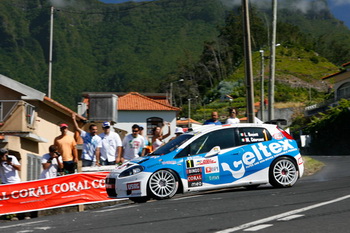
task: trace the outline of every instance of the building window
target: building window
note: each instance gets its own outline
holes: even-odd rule
[[[158,117],[152,117],[147,119],[147,136],[152,137],[152,131],[154,127],[163,127],[163,119]]]
[[[27,181],[34,180],[35,180],[39,179],[41,171],[41,157],[37,156],[33,154],[27,154]]]
[[[29,104],[26,104],[26,121],[28,126],[33,126],[34,122],[35,108],[35,107]]]

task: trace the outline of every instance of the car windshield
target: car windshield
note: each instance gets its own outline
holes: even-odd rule
[[[189,134],[183,134],[170,141],[164,145],[157,149],[157,150],[150,154],[148,155],[164,155],[169,153],[175,150],[187,141],[195,135]]]

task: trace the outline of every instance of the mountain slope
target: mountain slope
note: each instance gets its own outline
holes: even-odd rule
[[[54,35],[52,97],[73,109],[80,98],[80,93],[86,91],[129,91],[154,92],[168,90],[169,81],[177,80],[177,73],[182,72],[182,65],[190,66],[202,56],[204,42],[210,48],[212,41],[218,40],[219,28],[223,25],[228,12],[232,8],[221,4],[220,0],[164,0],[142,3],[128,3],[112,5],[104,4],[96,0],[77,0],[73,1],[60,1],[63,5],[57,6],[54,15]],[[50,4],[49,0],[1,0],[0,8],[0,73],[46,93],[47,91]],[[349,30],[337,20],[333,19],[329,11],[320,12],[312,11],[307,14],[301,12],[282,9],[279,12],[279,21],[296,25],[312,39],[313,46],[317,48],[316,52],[339,65],[350,60]],[[255,38],[263,47],[268,45],[267,33],[265,38]],[[270,14],[268,9],[258,11],[268,18]],[[238,51],[243,46],[238,39],[235,47]],[[234,70],[235,62],[227,72]],[[294,36],[287,33],[284,37]]]

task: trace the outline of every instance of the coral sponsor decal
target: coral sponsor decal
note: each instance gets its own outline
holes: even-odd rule
[[[200,167],[196,168],[192,168],[186,169],[188,184],[189,187],[198,187],[203,185],[202,180],[202,168]]]

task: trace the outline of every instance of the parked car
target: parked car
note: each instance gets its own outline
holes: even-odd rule
[[[171,198],[177,193],[184,193],[194,191],[200,191],[239,186],[245,186],[249,188],[256,188],[260,185],[269,183],[276,188],[292,187],[303,174],[304,168],[303,161],[295,140],[286,132],[275,125],[269,124],[236,124],[218,126],[212,125],[204,126],[194,131],[182,135],[169,142],[148,156],[126,162],[108,174],[106,178],[106,190],[110,198],[128,198],[136,202],[145,202],[151,198],[160,199]]]

